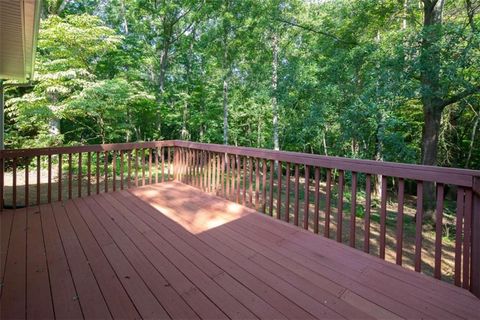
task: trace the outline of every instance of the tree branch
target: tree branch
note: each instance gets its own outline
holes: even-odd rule
[[[303,29],[304,30],[331,38],[338,42],[340,42],[344,44],[353,45],[355,46],[359,43],[350,41],[344,40],[334,35],[324,31],[316,30],[307,26],[301,25],[298,24],[293,22],[281,19],[275,19],[276,21],[281,22],[288,25]]]
[[[454,95],[447,99],[443,99],[441,104],[440,105],[441,109],[447,106],[457,102],[473,94],[478,93],[480,92],[480,85],[465,89],[465,90],[459,93]]]

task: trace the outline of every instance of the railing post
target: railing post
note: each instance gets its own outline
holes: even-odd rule
[[[479,298],[480,298],[480,177],[473,177],[473,186],[472,227],[472,231],[471,235],[472,239],[471,254],[471,273],[470,277],[471,281],[470,289],[473,294]]]

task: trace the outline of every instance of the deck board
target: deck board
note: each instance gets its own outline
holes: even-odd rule
[[[54,317],[47,265],[40,214],[39,210],[34,208],[27,208],[27,267],[26,272],[27,304],[26,309],[28,318],[35,318],[49,319]]]
[[[177,182],[168,182],[129,190],[97,195],[25,209],[10,210],[0,213],[1,233],[0,275],[2,280],[0,295],[1,318],[80,318],[237,319],[376,319],[424,318],[475,319],[480,313],[480,301],[467,291],[386,262],[320,236],[258,213],[252,210]]]

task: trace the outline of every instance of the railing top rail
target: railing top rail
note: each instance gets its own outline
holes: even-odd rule
[[[0,159],[8,159],[24,157],[32,157],[42,155],[51,155],[75,153],[86,152],[98,152],[111,151],[130,150],[138,148],[152,148],[174,146],[174,141],[170,140],[164,141],[137,142],[127,143],[104,144],[96,145],[70,146],[42,148],[18,149],[4,150],[0,151]]]
[[[6,150],[0,151],[0,159],[7,159],[27,157],[85,152],[96,152],[129,150],[140,148],[172,147],[177,146],[209,151],[247,156],[314,166],[372,174],[376,174],[408,179],[426,181],[434,181],[439,183],[450,184],[466,187],[473,187],[473,177],[480,177],[480,171],[463,169],[420,165],[345,158],[286,151],[279,151],[247,147],[239,147],[227,145],[200,143],[177,140],[138,142],[96,145],[74,146]]]
[[[244,147],[238,147],[226,145],[200,143],[176,140],[174,142],[175,146],[191,148],[202,150],[240,155],[301,164],[307,165],[365,173],[383,175],[414,180],[429,181],[466,187],[473,187],[473,177],[480,177],[480,171],[463,169],[398,163],[392,162],[383,162],[371,160],[365,160],[326,156],[295,152],[281,151]]]

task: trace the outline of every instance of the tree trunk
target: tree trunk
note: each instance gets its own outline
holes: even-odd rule
[[[277,93],[277,85],[278,77],[277,73],[278,65],[278,37],[276,33],[273,34],[272,45],[273,56],[272,63],[272,104],[273,126],[273,142],[274,150],[279,150],[279,144],[278,123],[278,116]]]
[[[225,76],[223,83],[223,142],[226,146],[228,143],[228,83],[226,78]]]
[[[169,50],[169,41],[164,41],[164,46],[161,52],[160,66],[159,81],[159,86],[160,94],[164,94],[164,87],[165,77],[167,69],[168,58]]]
[[[229,90],[228,81],[230,73],[230,65],[228,59],[229,59],[228,50],[228,35],[230,27],[229,26],[228,21],[224,19],[223,24],[223,73],[224,71],[223,80],[223,142],[225,145],[228,144],[229,133],[228,130],[228,116],[229,112],[228,107],[228,88]],[[225,14],[229,9],[229,2],[228,0],[224,2],[225,6]]]
[[[465,166],[465,168],[469,168],[471,158],[473,149],[474,147],[476,134],[477,128],[479,124],[480,120],[480,110],[478,113],[474,111],[476,115],[476,119],[474,123],[471,135],[469,150]]]
[[[445,107],[441,96],[440,79],[440,70],[441,58],[437,43],[441,38],[441,29],[444,0],[432,1],[434,0],[424,0],[424,12],[423,35],[420,57],[421,69],[421,99],[423,107],[424,119],[422,134],[422,150],[421,163],[424,165],[437,165],[438,142],[440,129],[440,125],[442,113]],[[435,187],[433,183],[424,183],[424,208],[425,212],[424,216],[425,220],[432,220],[433,216],[433,210],[435,206]]]

